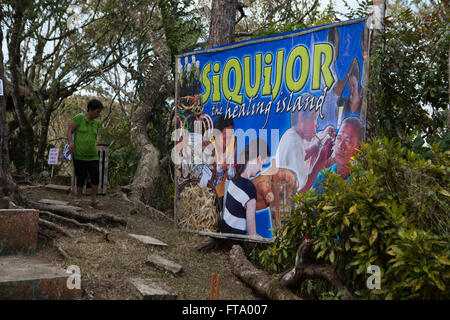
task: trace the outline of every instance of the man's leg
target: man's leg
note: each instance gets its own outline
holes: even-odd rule
[[[82,198],[82,193],[83,187],[78,187],[77,185],[77,200],[80,200],[81,202]]]
[[[91,185],[91,199],[92,203],[96,203],[95,202],[97,199],[98,185]]]
[[[86,165],[84,161],[77,160],[73,160],[75,175],[77,179],[77,196],[76,201],[80,204],[81,204],[82,196],[82,191],[85,183],[87,171],[87,169]]]
[[[90,161],[89,164],[89,173],[91,180],[91,203],[95,205],[97,201],[98,186],[99,180],[99,162],[98,160],[96,161]]]

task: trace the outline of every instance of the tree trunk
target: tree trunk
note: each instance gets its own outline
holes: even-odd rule
[[[37,156],[36,161],[36,169],[39,173],[43,168],[45,151],[47,147],[48,130],[49,130],[50,119],[52,112],[52,110],[50,106],[45,106],[45,103],[43,103],[43,113],[41,117],[40,131],[39,138],[39,143]]]
[[[312,240],[304,240],[299,246],[296,257],[294,267],[284,274],[279,277],[280,284],[289,288],[298,287],[306,279],[323,279],[329,282],[333,287],[336,293],[341,292],[342,294],[341,300],[350,300],[354,299],[353,296],[348,289],[344,286],[332,266],[328,265],[321,265],[309,264],[309,253],[312,246]]]
[[[306,240],[301,243],[298,249],[294,266],[285,273],[275,276],[271,276],[253,266],[245,257],[243,249],[239,246],[235,245],[230,252],[230,257],[233,273],[253,289],[260,295],[272,299],[280,300],[291,299],[301,299],[288,289],[298,288],[304,280],[317,278],[327,280],[332,286],[336,293],[341,292],[341,300],[351,300],[355,298],[343,284],[337,275],[334,269],[329,265],[321,265],[307,264],[308,260],[308,255],[312,244],[311,240]]]
[[[164,35],[157,35],[150,30],[147,34],[148,38],[152,44],[154,56],[149,78],[145,79],[145,85],[144,92],[141,98],[141,102],[132,115],[130,135],[132,145],[140,154],[140,160],[131,187],[132,191],[129,199],[136,203],[142,202],[147,204],[151,196],[157,189],[156,182],[160,174],[160,152],[151,142],[147,131],[147,127],[152,112],[154,112],[154,107],[164,99],[167,93],[165,84],[169,73],[170,57],[170,52]]]
[[[22,34],[24,29],[23,14],[26,6],[23,0],[16,0],[14,6],[14,15],[13,19],[12,30],[10,30],[11,38],[8,48],[10,65],[11,80],[13,88],[12,96],[15,110],[19,122],[20,128],[25,137],[25,148],[24,152],[25,158],[25,165],[26,173],[30,175],[33,173],[34,161],[34,135],[33,130],[24,112],[24,102],[20,94],[21,74],[20,70],[21,66],[21,50]]]
[[[6,98],[5,91],[1,97],[0,95],[0,209],[7,208],[9,207],[9,200],[17,203],[21,203],[21,198],[17,186],[14,181],[11,174],[9,157],[8,146],[8,131],[6,117]],[[0,49],[0,78],[4,86],[5,83],[3,55],[3,51]],[[0,24],[0,43],[3,43],[3,31]],[[0,21],[2,21],[3,17],[1,10],[0,11]]]
[[[447,114],[447,130],[450,129],[450,47],[448,50],[449,55],[448,56],[448,97]]]
[[[272,278],[266,273],[253,266],[245,257],[243,249],[238,245],[234,245],[230,252],[230,256],[233,273],[252,288],[258,294],[274,300],[301,300],[298,296],[294,295],[291,291],[282,285],[277,278]]]
[[[211,12],[210,31],[208,43],[210,47],[218,46],[234,42],[235,22],[236,11],[238,2],[237,0],[212,0],[211,8]]]
[[[371,74],[374,72],[378,72],[369,65],[369,72],[370,80],[368,85],[367,100],[367,115],[366,119],[367,131],[366,135],[369,140],[375,138],[377,134],[377,125],[378,127],[376,112],[377,114],[377,106],[379,102],[380,84],[380,78],[379,74]],[[382,45],[384,30],[384,22],[386,6],[386,0],[373,0],[373,13],[371,19],[369,38],[371,40],[369,50],[369,57],[371,58],[376,55],[383,53],[378,53],[379,48],[383,49]]]

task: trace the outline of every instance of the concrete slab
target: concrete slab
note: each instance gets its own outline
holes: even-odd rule
[[[146,264],[158,267],[160,267],[166,270],[171,272],[176,275],[181,273],[182,271],[182,266],[164,258],[158,255],[154,254],[149,256],[146,262]]]
[[[62,191],[68,193],[70,192],[71,188],[70,186],[64,186],[52,184],[48,184],[44,186],[46,187],[44,188],[53,190]]]
[[[49,299],[53,300],[68,299],[79,299],[81,296],[81,290],[76,288],[72,290],[68,288],[67,281],[71,275],[63,269],[53,266],[44,261],[31,256],[2,256],[0,259],[0,300],[38,300]]]
[[[127,282],[129,282],[136,292],[141,300],[172,300],[176,299],[177,295],[172,293],[170,293],[166,290],[157,285],[154,280],[148,279],[131,279]]]
[[[146,244],[158,246],[164,246],[164,247],[168,246],[167,244],[159,240],[149,236],[143,235],[131,234],[127,234],[131,237],[134,238],[143,243]]]
[[[37,202],[52,205],[56,205],[65,206],[70,204],[68,203],[70,202],[66,201],[51,199],[41,199]]]
[[[68,209],[76,211],[83,211],[83,209],[84,208],[75,206],[67,205],[57,205],[55,206],[63,209]]]
[[[21,254],[25,254],[34,252],[37,242],[39,214],[37,210],[25,209],[0,209],[0,255]]]
[[[84,209],[82,208],[77,206],[73,206],[69,204],[71,202],[66,201],[50,199],[42,199],[37,202],[41,203],[54,206],[59,207],[63,209],[68,209],[77,211],[81,211]],[[88,202],[86,201],[85,203],[87,204]]]

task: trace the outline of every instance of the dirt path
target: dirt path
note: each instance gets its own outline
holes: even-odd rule
[[[101,211],[127,219],[128,223],[127,227],[106,227],[113,235],[114,243],[106,241],[101,234],[74,228],[65,228],[75,235],[73,239],[61,237],[57,240],[58,245],[70,256],[65,260],[55,247],[40,239],[36,255],[41,256],[66,269],[70,265],[80,266],[83,292],[83,299],[137,299],[136,294],[127,281],[131,278],[150,278],[164,288],[177,294],[178,299],[189,299],[198,300],[209,299],[211,273],[221,274],[220,289],[220,299],[230,299],[249,300],[261,298],[256,296],[231,273],[229,260],[227,252],[219,251],[208,253],[198,252],[195,247],[206,239],[202,236],[178,230],[172,221],[162,217],[157,217],[144,213],[129,215],[127,204],[117,193],[99,197],[103,204]],[[73,202],[73,195],[42,188],[23,189],[24,194],[31,200],[50,199],[69,201]],[[183,266],[183,272],[179,275],[174,275],[167,271],[150,266],[145,263],[149,255],[155,253]],[[167,248],[159,248],[142,244],[136,240],[129,237],[128,233],[147,235],[158,239],[168,244]],[[87,206],[88,198],[85,196],[84,212],[93,213],[97,211]]]

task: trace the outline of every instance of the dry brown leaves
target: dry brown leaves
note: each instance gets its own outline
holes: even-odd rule
[[[178,202],[177,207],[178,223],[182,229],[194,231],[206,231],[217,232],[218,215],[215,204],[215,193],[210,188],[197,185],[192,185],[184,188],[180,195],[180,199]]]

